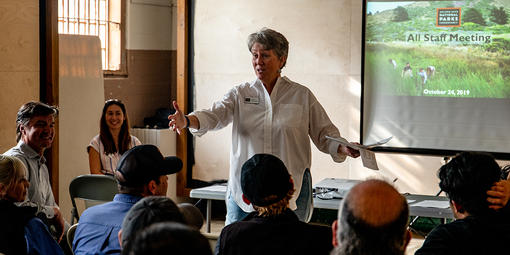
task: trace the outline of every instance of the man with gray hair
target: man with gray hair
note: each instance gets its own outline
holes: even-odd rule
[[[339,210],[338,220],[333,223],[333,244],[335,247],[332,253],[336,255],[367,254],[373,255],[382,254],[400,255],[404,254],[411,237],[411,232],[407,229],[408,225],[409,210],[406,199],[390,184],[381,180],[368,180],[358,184],[353,187],[345,198]]]

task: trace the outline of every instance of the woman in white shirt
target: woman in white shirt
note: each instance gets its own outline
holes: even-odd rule
[[[129,124],[125,105],[119,100],[115,99],[111,99],[106,101],[102,111],[102,115],[100,121],[100,133],[93,138],[87,148],[89,158],[90,174],[105,174],[112,175],[122,154],[126,151],[133,147],[142,144],[135,136],[131,136],[129,132]]]
[[[290,202],[290,207],[295,210],[299,218],[306,221],[312,197],[310,168],[311,164],[311,155],[310,138],[320,151],[330,154],[334,162],[342,162],[347,156],[358,157],[360,152],[325,138],[326,135],[340,138],[340,132],[330,120],[325,111],[309,89],[281,75],[281,70],[285,65],[288,54],[288,40],[280,33],[266,27],[248,37],[248,49],[252,55],[252,65],[257,79],[234,87],[219,101],[215,102],[211,109],[195,111],[187,115],[180,111],[178,105],[174,101],[175,114],[169,116],[169,126],[179,133],[182,128],[189,128],[192,134],[200,136],[211,130],[221,129],[232,123],[232,143],[230,157],[230,170],[227,197],[226,196],[227,210],[226,225],[239,220],[255,209],[243,200],[240,179],[241,165],[256,153],[272,154],[280,158],[285,164],[293,178],[296,191]]]

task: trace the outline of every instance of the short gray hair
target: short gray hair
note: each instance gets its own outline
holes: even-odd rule
[[[273,50],[279,58],[288,56],[289,44],[286,38],[280,33],[274,30],[265,27],[260,30],[256,32],[249,35],[247,42],[248,49],[251,53],[252,48],[255,43],[259,43],[263,46],[264,50]],[[283,68],[286,63],[286,59],[282,67]]]

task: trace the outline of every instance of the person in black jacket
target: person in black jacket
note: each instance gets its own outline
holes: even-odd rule
[[[452,211],[457,221],[437,226],[426,238],[422,246],[416,253],[417,255],[430,254],[489,254],[508,253],[508,244],[510,240],[510,217],[507,206],[498,210],[489,207],[488,194],[491,186],[501,180],[501,169],[493,157],[487,154],[466,152],[460,154],[439,169],[438,175],[440,180],[439,186],[449,197]]]
[[[223,228],[218,241],[217,254],[241,254],[245,255],[254,254],[329,254],[332,248],[331,239],[331,229],[325,226],[311,225],[300,221],[294,212],[289,207],[289,202],[294,192],[294,185],[292,179],[283,162],[278,158],[269,154],[256,154],[243,164],[241,172],[241,184],[244,202],[253,205],[255,211],[249,214],[242,220],[231,224]]]
[[[55,254],[59,255],[63,253],[56,241],[52,237],[46,226],[36,215],[37,207],[19,207],[14,203],[25,201],[29,184],[26,178],[26,169],[22,161],[15,157],[0,155],[0,248],[0,253],[7,255],[42,254]]]

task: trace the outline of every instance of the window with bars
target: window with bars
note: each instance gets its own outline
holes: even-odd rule
[[[121,74],[125,73],[125,48],[123,38],[124,29],[123,12],[123,4],[124,0],[58,0],[58,29],[59,33],[68,34],[93,35],[99,36],[101,42],[102,60],[102,65],[103,69],[106,74]]]

